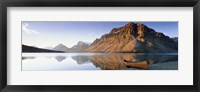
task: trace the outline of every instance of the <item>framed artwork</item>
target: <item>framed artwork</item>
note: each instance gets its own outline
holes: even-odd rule
[[[199,63],[198,59],[199,11],[200,5],[199,0],[175,0],[171,1],[159,0],[114,0],[116,1],[108,0],[95,1],[89,0],[48,0],[44,1],[36,0],[9,0],[5,1],[1,1],[1,16],[0,21],[1,27],[1,54],[0,58],[1,72],[1,91],[9,92],[18,91],[45,91],[49,90],[54,91],[105,91],[148,92],[146,91],[158,92],[162,91],[167,92],[171,91],[176,92],[184,92],[199,91]]]

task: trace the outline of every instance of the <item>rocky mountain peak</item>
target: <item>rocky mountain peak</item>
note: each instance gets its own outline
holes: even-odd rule
[[[56,46],[66,46],[61,43]]]
[[[129,22],[124,26],[127,27],[131,27],[135,25],[137,23]]]
[[[53,50],[60,51],[68,52],[69,48],[64,45],[64,44],[61,43],[59,44],[53,48]]]
[[[125,25],[121,27],[117,28],[113,28],[110,33],[103,35],[100,39],[96,39],[89,47],[86,51],[93,52],[176,52],[177,50],[177,45],[173,43],[175,42],[172,40],[167,36],[162,33],[158,32],[157,32],[153,29],[148,27],[145,25],[141,23],[136,23],[130,22]]]
[[[139,38],[143,37],[146,33],[149,34],[147,33],[155,32],[153,29],[149,28],[143,24],[142,23],[138,23],[128,22],[127,24],[121,27],[117,28],[113,28],[110,33],[110,34],[114,35],[112,34],[116,34],[117,36],[117,34],[124,35],[130,35],[128,36],[132,35],[136,37],[139,36],[138,38]]]
[[[80,41],[76,44],[79,45],[83,45],[86,44],[82,41]]]
[[[71,48],[71,52],[81,52],[85,50],[89,47],[89,45],[82,41],[79,41],[78,43]]]

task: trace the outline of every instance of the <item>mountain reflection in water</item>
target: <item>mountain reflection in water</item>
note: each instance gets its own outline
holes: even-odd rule
[[[63,62],[63,64],[61,65],[57,65],[57,63],[50,58],[49,59],[47,58],[45,59],[41,57],[46,57],[46,55],[42,56],[38,55],[35,55],[35,58],[31,58],[29,57],[34,57],[34,55],[30,56],[32,55],[25,56],[27,55],[23,55],[22,64],[22,70],[39,70],[37,69],[33,69],[27,68],[31,63],[27,63],[26,59],[32,61],[32,66],[33,68],[34,62],[37,62],[37,65],[40,65],[40,61],[44,63],[40,66],[41,67],[40,70],[100,70],[138,70],[138,68],[131,67],[127,67],[127,66],[124,61],[125,60],[127,60],[133,62],[138,62],[147,61],[148,65],[148,70],[178,70],[178,55],[175,53],[158,53],[154,54],[150,53],[147,54],[143,53],[136,53],[138,54],[132,53],[101,53],[95,54],[97,53],[88,54],[80,53],[74,54],[66,53],[68,54],[63,54],[59,56],[58,55],[52,56],[57,62]],[[55,64],[50,65],[50,64],[47,63],[54,62]],[[43,69],[43,68],[48,67],[48,69]],[[59,68],[59,66],[61,67],[62,65],[62,68]],[[42,68],[42,65],[45,66]],[[37,68],[36,65],[35,68]],[[38,60],[37,58],[38,56]]]
[[[66,56],[56,56],[55,59],[60,62],[64,60],[65,58],[66,60]]]
[[[87,56],[73,56],[72,58],[77,61],[78,64],[82,64],[89,61],[93,63],[96,67],[100,67],[103,70],[116,70],[127,69],[127,67],[125,63],[124,64],[124,60],[139,62],[146,61],[148,62],[148,64],[166,63],[169,62],[176,62],[178,60],[178,56],[176,55],[144,55],[128,54],[109,54],[107,55],[103,55]]]

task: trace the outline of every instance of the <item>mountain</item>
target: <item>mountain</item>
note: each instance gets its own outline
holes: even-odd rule
[[[125,61],[123,60],[128,60],[138,62],[147,61],[149,66],[161,63],[165,65],[155,66],[150,68],[159,69],[156,67],[162,68],[159,66],[164,66],[162,67],[168,69],[166,64],[168,63],[166,62],[177,62],[178,60],[178,55],[167,55],[169,56],[164,55],[160,56],[161,55],[155,55],[149,54],[144,55],[128,54],[124,53],[126,54],[111,54],[101,55],[103,54],[96,55],[80,56],[73,56],[72,59],[76,61],[79,65],[84,64],[91,63],[96,66],[94,67],[101,68],[103,70],[116,70],[127,69],[127,64],[123,62]]]
[[[90,45],[92,43],[88,42],[84,42],[85,44]]]
[[[53,48],[53,50],[67,52],[80,52],[84,51],[89,47],[88,43],[82,42],[84,41],[79,41],[77,44],[70,48],[69,48],[62,44],[58,44],[57,46]]]
[[[53,50],[66,52],[69,52],[69,48],[62,44],[58,44],[57,46],[53,48]]]
[[[170,39],[174,40],[176,42],[178,42],[178,37],[174,37]]]
[[[59,62],[60,62],[66,59],[66,56],[56,56],[55,59]]]
[[[70,52],[81,52],[86,50],[89,46],[88,44],[82,41],[79,41],[78,43],[71,48],[70,47]]]
[[[157,32],[153,29],[150,28],[143,24],[139,23],[137,23],[129,22],[129,23],[121,27],[117,28],[113,28],[110,33],[104,35],[99,39],[97,39],[84,51],[89,52],[126,52],[145,53],[161,53],[165,52],[170,53],[174,53],[178,51],[178,46],[175,41],[174,41],[167,36],[162,33],[158,32]]]
[[[50,47],[45,47],[44,49],[52,50],[54,48],[52,47],[48,46]]]
[[[28,53],[35,52],[60,52],[62,51],[57,51],[44,49],[30,46],[24,45],[22,45],[22,52],[30,52]]]

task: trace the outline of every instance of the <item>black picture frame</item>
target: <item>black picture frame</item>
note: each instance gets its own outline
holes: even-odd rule
[[[0,54],[1,52],[0,59],[0,90],[3,92],[27,92],[44,91],[48,92],[54,91],[58,92],[61,91],[78,92],[87,91],[87,92],[91,91],[101,92],[99,91],[106,92],[110,91],[123,92],[199,92],[199,82],[200,78],[199,71],[200,71],[199,64],[199,59],[198,55],[199,51],[199,39],[198,35],[200,35],[200,22],[200,0],[1,0],[0,3],[0,45]],[[193,36],[193,50],[194,54],[193,58],[194,58],[193,62],[194,62],[193,72],[194,76],[193,81],[194,85],[161,85],[132,85],[134,86],[128,85],[120,85],[116,86],[112,85],[107,86],[103,85],[89,85],[85,86],[81,85],[76,86],[70,85],[63,86],[59,85],[54,85],[50,86],[46,85],[7,85],[7,7],[69,7],[67,6],[74,7],[89,7],[87,6],[96,7],[193,7],[193,24],[194,22],[193,29],[194,27]]]

